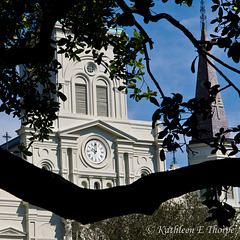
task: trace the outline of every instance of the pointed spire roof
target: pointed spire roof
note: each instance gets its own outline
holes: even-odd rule
[[[220,128],[228,129],[229,127],[225,112],[225,111],[221,95],[222,94],[218,93],[216,98],[216,102],[212,104],[212,109],[213,117],[204,121],[199,120],[198,128],[201,129],[206,129],[208,132],[201,135],[200,138],[205,140],[214,138],[216,133],[218,133]],[[207,89],[204,84],[206,82],[210,82],[211,86],[218,85],[218,81],[215,69],[208,63],[205,57],[205,56],[200,55],[199,58],[197,78],[196,94],[196,98],[200,99],[203,98],[207,98],[209,97],[209,93]],[[201,41],[208,41],[207,34],[204,21],[202,22]],[[209,57],[208,58],[213,64],[213,60]],[[229,134],[225,137],[230,138],[230,134]]]

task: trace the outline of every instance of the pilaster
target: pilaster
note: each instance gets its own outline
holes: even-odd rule
[[[69,137],[63,136],[59,136],[59,156],[60,160],[59,162],[60,172],[61,176],[68,180],[77,184],[77,168],[78,170],[77,161],[78,150],[77,145],[77,140],[75,136],[74,137],[68,136]]]
[[[61,167],[60,173],[61,171],[61,176],[66,179],[69,180],[68,171],[69,168],[68,163],[68,155],[67,148],[63,146],[61,146],[60,149],[60,155],[61,163],[60,167]]]
[[[154,129],[154,136],[155,134],[154,141],[155,148],[156,158],[155,156],[156,162],[156,172],[166,171],[166,159],[165,161],[161,161],[160,156],[160,152],[163,148],[162,147],[162,140],[160,139],[158,139],[158,134],[162,129],[162,125],[158,124],[157,123]]]
[[[134,142],[125,140],[117,139],[116,141],[115,139],[116,147],[116,152],[117,156],[116,163],[117,177],[118,185],[123,185],[128,184],[132,182],[134,178],[132,160],[133,162],[133,146]]]

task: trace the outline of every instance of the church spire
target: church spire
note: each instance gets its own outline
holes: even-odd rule
[[[220,128],[228,129],[229,128],[221,95],[219,92],[216,97],[216,101],[212,105],[212,111],[213,115],[211,119],[208,119],[204,121],[199,120],[198,129],[207,129],[207,132],[201,135],[200,138],[205,140],[214,138],[216,133],[218,133]],[[218,85],[218,81],[215,69],[207,62],[206,57],[213,63],[212,59],[209,57],[200,55],[199,58],[197,78],[196,97],[198,99],[205,98],[205,99],[209,97],[209,92],[205,86],[205,82],[210,82],[211,86]],[[207,34],[205,26],[204,15],[206,14],[202,14],[201,21],[202,25],[201,34],[201,41],[208,41]],[[229,138],[230,134],[225,137]]]

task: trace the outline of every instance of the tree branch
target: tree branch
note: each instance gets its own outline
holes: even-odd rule
[[[206,55],[207,55],[223,66],[229,69],[229,70],[233,70],[232,71],[237,73],[240,74],[240,70],[237,69],[229,65],[222,61],[218,58],[211,54],[206,50],[204,51]]]
[[[156,22],[160,20],[161,19],[165,19],[169,21],[172,25],[181,30],[198,50],[199,54],[203,55],[207,60],[210,64],[212,66],[216,69],[219,73],[238,93],[240,96],[240,91],[222,72],[207,59],[206,55],[212,58],[219,63],[225,67],[235,72],[240,74],[240,72],[239,70],[232,67],[222,61],[211,54],[202,47],[200,46],[199,41],[197,41],[190,31],[183,26],[180,22],[175,19],[170,15],[165,13],[161,13],[154,16],[148,16],[150,21]]]
[[[148,55],[147,48],[145,41],[144,43],[143,41],[144,50],[146,65],[147,71],[149,75],[153,81],[155,85],[159,91],[163,99],[165,95],[164,94],[159,84],[153,75],[150,69],[150,63],[149,65],[150,59]]]
[[[203,48],[200,45],[200,41],[196,40],[196,39],[189,30],[184,27],[180,22],[175,19],[170,15],[165,13],[160,13],[160,14],[148,16],[149,20],[153,22],[156,22],[162,19],[166,19],[168,21],[174,26],[182,31],[188,38],[192,43],[198,50],[200,54],[202,54],[204,53],[225,67],[239,74],[240,74],[240,70],[236,69],[229,65],[225,63],[216,57],[211,54]]]
[[[220,69],[215,66],[206,56],[204,56],[208,63],[222,76],[228,84],[228,86],[232,86],[237,92],[239,95],[240,97],[240,90],[236,87],[237,86],[233,84],[226,76],[226,74],[225,76],[221,70],[220,72]]]
[[[122,10],[131,20],[141,33],[144,37],[147,43],[148,42],[150,46],[150,49],[154,48],[153,47],[153,42],[141,25],[138,23],[133,15],[133,12],[132,11],[125,2],[126,1],[120,0],[116,0],[116,2]]]
[[[206,55],[210,57],[225,67],[239,74],[240,74],[240,70],[236,69],[229,65],[225,63],[216,57],[211,54],[203,48],[201,47],[200,42],[201,41],[196,40],[196,39],[189,30],[185,28],[182,24],[171,16],[171,15],[164,13],[157,14],[153,16],[154,15],[149,15],[145,16],[141,13],[137,12],[135,8],[134,12],[139,14],[145,17],[150,21],[154,22],[158,22],[159,20],[164,19],[168,20],[172,25],[181,30],[198,50],[199,54],[203,55],[207,60],[209,62],[211,62],[207,59]],[[126,14],[130,17],[137,28],[138,28],[145,38],[148,43],[150,39],[151,40],[147,34],[140,25],[135,19],[133,15],[133,10],[127,6],[127,4],[122,0],[118,0],[116,1],[123,11]],[[162,93],[161,94],[163,98],[164,94],[160,87],[158,83],[152,74],[150,70],[149,63],[149,59],[147,51],[145,44],[144,45],[144,51],[145,53],[147,70],[149,74],[160,93]],[[240,90],[214,65],[210,63],[219,73],[238,93],[240,96]]]
[[[128,214],[135,213],[152,214],[159,206],[159,205],[167,200],[195,190],[217,186],[225,185],[232,186],[240,186],[240,181],[238,171],[240,167],[240,159],[235,159],[228,158],[221,160],[211,161],[186,167],[176,170],[156,173],[142,178],[132,184],[125,186],[121,186],[103,190],[93,190],[81,188],[66,180],[59,175],[53,173],[39,168],[16,156],[0,148],[1,164],[1,168],[5,170],[1,172],[0,179],[0,187],[19,198],[29,203],[46,209],[68,219],[74,219],[84,224],[94,222],[108,218]]]

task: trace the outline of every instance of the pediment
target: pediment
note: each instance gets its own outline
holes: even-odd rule
[[[136,138],[126,132],[115,127],[110,124],[105,122],[101,120],[93,120],[95,121],[88,122],[75,127],[71,128],[61,131],[60,135],[79,135],[79,131],[80,132],[84,130],[96,127],[103,130],[103,131],[108,132],[117,137],[117,138],[124,139],[132,141],[136,141]]]
[[[2,236],[9,237],[25,237],[26,235],[26,233],[11,227],[10,227],[8,228],[7,228],[0,230],[0,237],[4,237]]]

